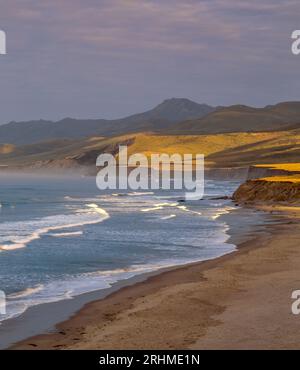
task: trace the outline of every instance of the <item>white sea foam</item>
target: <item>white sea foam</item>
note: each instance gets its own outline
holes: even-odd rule
[[[155,206],[160,207],[177,207],[178,205],[178,203],[176,202],[172,203],[164,202],[165,203],[161,203],[155,204]]]
[[[55,237],[67,237],[78,236],[83,235],[83,231],[75,231],[77,232],[73,232],[59,233],[53,233],[49,234],[50,236]]]
[[[203,215],[202,214],[201,212],[194,211],[189,209],[185,206],[181,205],[183,206],[177,206],[177,208],[183,211],[188,212],[199,215]]]
[[[174,214],[172,214],[167,216],[161,217],[161,220],[166,220],[171,219],[176,217],[176,215]]]
[[[92,209],[99,214],[103,215],[104,217],[108,218],[109,216],[108,212],[102,208],[100,208],[97,204],[91,203],[93,204],[87,204],[87,208],[88,207]]]
[[[142,212],[149,212],[154,211],[161,210],[164,208],[160,206],[156,206],[156,207],[141,209]]]
[[[26,288],[25,290],[15,293],[10,294],[7,298],[8,299],[15,299],[27,297],[31,295],[41,291],[44,287],[43,283],[38,285],[32,288]]]
[[[199,215],[202,215],[202,213],[197,211],[190,210],[187,206],[183,205],[178,204],[180,203],[174,202],[162,202],[164,203],[160,203],[154,204],[154,207],[141,209],[142,212],[148,212],[161,210],[165,208],[166,207],[174,207],[181,211],[188,212]]]
[[[215,220],[222,216],[222,215],[230,213],[230,211],[234,210],[236,208],[230,207],[226,207],[224,208],[218,209],[214,215],[210,217],[212,218],[211,219]]]
[[[133,192],[129,193],[126,193],[130,196],[141,196],[148,195],[152,195],[155,193],[153,192]]]
[[[69,196],[65,196],[64,199],[67,200],[72,200],[75,199]]]
[[[111,195],[115,197],[129,196],[132,197],[144,196],[153,195],[154,193],[149,191],[147,192],[138,192],[134,191],[136,192],[122,193],[112,193]]]
[[[159,264],[155,264],[157,265],[151,264],[147,264],[149,265],[133,265],[128,267],[122,268],[117,268],[113,270],[106,270],[83,274],[81,275],[86,277],[89,276],[111,276],[130,273],[146,272],[147,271],[159,268],[163,265]]]
[[[154,204],[154,207],[146,208],[140,210],[143,212],[149,212],[154,211],[161,210],[165,207],[177,207],[178,205],[178,203],[176,202],[173,203],[169,202],[162,202],[164,203],[160,203]]]
[[[43,235],[55,230],[66,229],[80,227],[85,225],[94,224],[104,221],[110,217],[107,211],[101,208],[96,204],[87,204],[87,209],[81,209],[73,213],[66,215],[61,215],[49,216],[38,220],[4,223],[0,224],[1,237],[0,238],[0,251],[9,251],[24,248],[31,242],[38,239]],[[98,218],[100,214],[102,217]]]

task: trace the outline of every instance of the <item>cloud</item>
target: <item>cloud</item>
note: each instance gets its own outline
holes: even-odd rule
[[[0,97],[6,103],[0,120],[16,115],[13,103],[18,100],[23,107],[24,95],[27,94],[26,115],[36,116],[36,100],[45,111],[44,118],[54,115],[96,115],[96,111],[107,113],[116,105],[111,103],[117,99],[121,104],[133,106],[132,111],[142,109],[137,106],[147,99],[157,99],[164,94],[174,96],[176,91],[190,92],[189,96],[201,99],[206,97],[198,90],[209,91],[207,99],[216,104],[223,104],[238,99],[245,84],[265,79],[265,98],[269,93],[269,101],[280,95],[269,90],[268,85],[274,87],[274,82],[282,78],[295,67],[296,61],[289,56],[291,30],[299,27],[298,17],[300,8],[299,0],[286,0],[282,3],[275,0],[254,0],[250,2],[231,0],[54,0],[46,1],[20,0],[3,0],[1,5],[0,28],[7,30],[9,55],[0,65],[0,77],[3,88]],[[253,93],[245,90],[244,99],[256,102],[259,98],[252,98]],[[101,95],[102,104],[96,102],[95,94]],[[291,81],[291,85],[296,92],[296,81]],[[220,101],[221,90],[225,92],[223,101]],[[19,117],[26,114],[20,108]],[[51,110],[46,108],[51,99]],[[115,114],[122,115],[123,108]],[[290,72],[286,78],[291,79]]]
[[[37,4],[31,1],[24,1],[12,0],[11,4],[1,9],[2,17],[11,17],[15,23],[22,22],[27,32],[22,38],[26,44],[35,43],[36,39],[35,33],[48,33],[49,38],[56,38],[58,43],[89,43],[92,47],[102,49],[121,47],[135,48],[141,50],[164,50],[187,51],[202,50],[206,43],[211,38],[222,41],[226,41],[236,38],[239,32],[239,26],[228,22],[222,22],[219,17],[215,17],[208,2],[157,1],[143,0],[76,1],[72,0],[41,2]],[[18,10],[12,14],[12,9]]]

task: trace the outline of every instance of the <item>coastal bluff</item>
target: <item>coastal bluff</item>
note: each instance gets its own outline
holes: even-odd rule
[[[295,202],[300,201],[300,182],[286,181],[273,181],[261,179],[256,180],[249,180],[244,183],[237,189],[233,195],[233,200],[243,203],[250,202]]]

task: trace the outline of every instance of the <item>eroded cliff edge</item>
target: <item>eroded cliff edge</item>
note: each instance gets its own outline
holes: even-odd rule
[[[248,180],[237,189],[233,195],[233,199],[238,202],[242,203],[253,202],[300,202],[300,182],[284,181],[267,181],[262,179],[260,180]]]

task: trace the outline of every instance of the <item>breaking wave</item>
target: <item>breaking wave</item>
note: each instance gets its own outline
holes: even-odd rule
[[[79,209],[75,211],[75,213],[61,215],[49,216],[38,220],[34,220],[19,222],[8,222],[0,224],[1,237],[0,238],[0,251],[9,251],[24,248],[31,242],[38,239],[51,231],[65,229],[80,227],[86,225],[99,223],[109,218],[110,217],[107,211],[101,208],[96,204],[87,204],[85,209]]]

